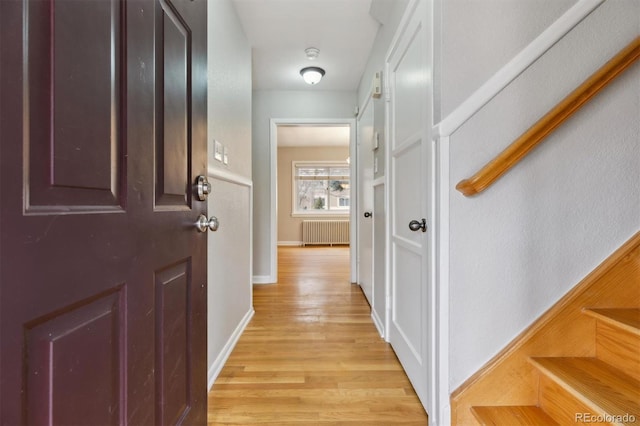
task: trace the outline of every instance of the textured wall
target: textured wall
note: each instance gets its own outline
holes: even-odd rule
[[[385,66],[385,61],[393,38],[395,34],[408,4],[409,0],[386,0],[380,3],[385,6],[379,12],[384,15],[384,20],[379,29],[366,66],[358,91],[358,105],[362,108],[366,101],[371,94],[372,83],[374,74],[384,70]],[[374,106],[375,122],[374,126],[375,130],[379,132],[379,149],[374,153],[374,157],[378,162],[378,170],[374,176],[376,178],[384,176],[385,164],[385,156],[386,142],[384,137],[385,101],[383,97],[370,99]]]
[[[468,97],[576,2],[576,0],[525,0],[521,1],[501,0],[442,0],[442,72],[439,78],[441,83],[442,97],[441,111],[444,117]]]
[[[254,203],[253,272],[254,276],[269,276],[272,247],[270,246],[271,218],[270,206],[271,194],[270,182],[271,169],[270,158],[270,119],[353,119],[354,111],[356,104],[356,92],[326,91],[312,91],[253,91],[253,113],[252,117],[253,129],[253,163]]]
[[[562,126],[527,158],[483,194],[468,199],[452,188],[458,181],[469,176],[509,144],[639,33],[640,3],[634,0],[615,0],[604,3],[496,97],[451,137],[450,287],[451,389],[455,389],[640,228],[640,97],[640,63],[636,65]],[[510,37],[503,37],[504,42],[480,32],[467,34],[478,47],[490,57],[504,44],[511,46]],[[475,80],[474,67],[459,75],[442,73],[464,87],[466,77]],[[550,17],[536,18],[537,14],[559,14],[559,9],[531,11],[531,23],[548,22]],[[450,103],[456,104],[460,95],[451,92]],[[458,14],[474,13],[470,10],[459,9]]]
[[[251,178],[251,52],[231,0],[217,0],[208,3],[208,28],[209,58],[208,64],[209,86],[208,98],[209,130],[208,152],[210,168],[222,169],[248,182]],[[251,242],[249,225],[251,220],[251,196],[249,187],[223,181],[210,177],[213,188],[208,205],[209,215],[216,215],[221,223],[219,231],[208,235],[208,362],[210,369],[218,358],[243,319],[251,309]],[[229,166],[213,160],[213,139],[217,139],[228,147],[229,157]]]

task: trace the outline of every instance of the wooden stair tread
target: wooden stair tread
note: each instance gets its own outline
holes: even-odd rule
[[[564,388],[568,392],[599,415],[623,415],[627,414],[635,416],[636,420],[633,424],[640,424],[640,381],[636,380],[607,364],[595,358],[530,358],[531,363],[541,371]]]
[[[593,308],[589,309],[585,309],[584,313],[599,320],[624,329],[640,336],[640,308],[627,308],[623,309],[607,308]]]
[[[471,408],[474,415],[481,425],[494,425],[499,426],[504,425],[519,426],[548,425],[550,426],[559,425],[540,408],[535,406],[475,406]]]

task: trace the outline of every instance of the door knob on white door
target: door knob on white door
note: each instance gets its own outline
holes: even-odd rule
[[[422,230],[422,232],[426,232],[427,230],[426,219],[424,218],[423,217],[421,221],[416,220],[412,220],[409,224],[409,228],[410,230],[416,232],[414,231]]]
[[[202,213],[198,218],[195,224],[198,231],[203,233],[209,230],[214,232],[218,230],[219,226],[219,221],[217,217],[213,216],[209,219]]]

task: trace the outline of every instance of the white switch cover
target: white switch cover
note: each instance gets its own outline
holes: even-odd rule
[[[228,165],[229,160],[228,157],[228,149],[225,145],[223,148],[223,164]]]
[[[215,160],[219,161],[223,161],[223,146],[219,141],[215,140],[214,143],[214,156]]]
[[[380,98],[382,94],[382,72],[376,72],[374,75],[372,83],[372,96],[375,98]]]

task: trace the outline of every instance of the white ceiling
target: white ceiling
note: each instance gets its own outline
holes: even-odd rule
[[[233,0],[246,35],[253,50],[253,88],[260,90],[357,90],[358,85],[377,32],[380,23],[370,15],[372,0]],[[298,72],[306,66],[319,66],[326,70],[326,74],[322,81],[314,86],[306,85]],[[317,47],[320,51],[319,57],[312,61],[307,58],[304,50],[309,47]],[[380,0],[374,0],[375,5]]]
[[[348,125],[338,126],[322,125],[324,126],[310,125],[278,125],[277,132],[277,137],[278,147],[315,147],[338,146],[346,147],[349,146],[350,132],[350,128]]]

